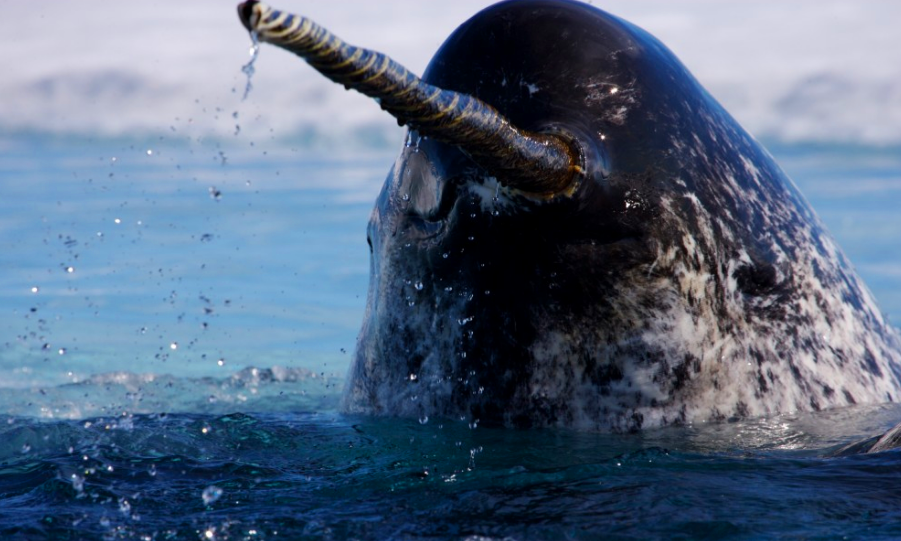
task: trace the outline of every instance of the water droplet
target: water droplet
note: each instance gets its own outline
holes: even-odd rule
[[[417,281],[414,285],[414,288],[419,291],[421,291],[424,287],[423,283],[421,281]]]
[[[405,142],[405,147],[410,148],[412,147],[414,151],[418,151],[418,147],[420,140],[420,135],[414,130],[410,130],[408,134],[407,138]]]
[[[84,485],[85,479],[84,477],[78,475],[73,473],[71,476],[72,485],[74,490],[78,493],[82,493]]]
[[[402,200],[405,201],[405,202],[410,200],[410,196],[408,193],[404,193],[402,197]]]
[[[247,77],[245,89],[242,99],[242,101],[246,100],[252,88],[252,78],[255,72],[254,64],[259,54],[259,42],[257,33],[254,31],[250,31],[251,43],[252,41],[249,51],[250,60],[240,69]]]
[[[67,352],[66,348],[59,348],[58,353],[60,355],[65,355]]]
[[[203,501],[205,505],[209,505],[213,503],[219,499],[223,495],[223,490],[215,485],[207,486],[203,491],[202,496]]]
[[[429,418],[427,415],[425,415],[421,417],[420,416],[419,423],[423,425],[428,424]]]
[[[146,152],[146,153],[148,156],[152,156],[153,155],[153,151],[152,149],[148,149]]]

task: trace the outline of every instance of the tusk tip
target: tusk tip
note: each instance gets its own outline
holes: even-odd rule
[[[241,3],[237,7],[238,15],[243,25],[248,31],[252,31],[254,26],[253,18],[255,5],[258,4],[258,0],[250,0]]]

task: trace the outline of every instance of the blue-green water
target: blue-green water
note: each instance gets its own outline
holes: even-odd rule
[[[452,419],[408,420],[346,417],[335,411],[362,314],[368,277],[366,218],[395,151],[379,147],[361,154],[173,139],[89,140],[18,136],[0,141],[0,461],[0,539],[740,539],[901,539],[901,454],[895,452],[840,458],[828,456],[842,445],[882,431],[901,420],[898,406],[873,407],[618,435],[494,429]],[[773,151],[833,232],[896,325],[901,323],[901,157],[898,149],[783,147]]]

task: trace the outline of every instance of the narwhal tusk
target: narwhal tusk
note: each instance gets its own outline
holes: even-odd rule
[[[548,196],[572,193],[580,171],[579,154],[574,142],[555,134],[532,133],[516,128],[492,106],[469,95],[441,89],[425,83],[402,66],[383,54],[350,45],[307,18],[278,11],[260,2],[252,0],[238,5],[239,17],[246,28],[257,35],[258,40],[276,45],[300,56],[329,79],[378,100],[381,107],[395,117],[401,125],[408,125],[423,135],[458,147],[506,186],[534,194]]]

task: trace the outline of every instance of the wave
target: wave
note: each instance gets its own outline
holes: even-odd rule
[[[127,419],[134,415],[158,413],[179,413],[223,415],[237,411],[277,413],[288,412],[334,412],[337,408],[344,376],[312,371],[304,368],[275,366],[268,368],[246,368],[224,378],[209,377],[189,378],[166,374],[136,373],[125,371],[96,374],[75,383],[69,383],[53,387],[7,388],[0,395],[0,409],[6,416],[42,419],[66,419],[71,420],[106,417]]]

